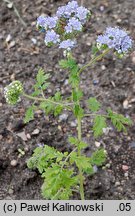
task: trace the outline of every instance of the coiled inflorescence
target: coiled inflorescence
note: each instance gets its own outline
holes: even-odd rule
[[[91,14],[89,10],[82,6],[79,6],[77,2],[75,1],[70,1],[67,5],[59,7],[57,11],[55,16],[52,17],[48,16],[47,17],[43,16],[39,16],[37,19],[37,26],[39,30],[46,33],[45,38],[45,43],[48,47],[54,44],[58,44],[60,49],[61,48],[68,50],[71,50],[76,44],[75,37],[76,39],[77,34],[83,30],[83,27],[89,18]]]
[[[8,85],[8,86],[4,88],[4,93],[6,100],[7,103],[11,105],[15,105],[16,103],[20,101],[20,96],[23,92],[23,87],[20,81],[13,81],[13,82]]]
[[[128,35],[126,31],[124,31],[117,27],[111,28],[113,27],[108,27],[104,33],[103,35],[99,35],[97,39],[97,43],[100,45],[107,45],[107,47],[111,49],[112,48],[119,54],[123,54],[127,53],[132,46],[132,40]]]

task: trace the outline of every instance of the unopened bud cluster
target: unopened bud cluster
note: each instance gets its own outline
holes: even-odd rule
[[[6,102],[11,105],[15,105],[16,103],[20,101],[20,96],[23,92],[23,87],[20,81],[14,81],[11,83],[6,87],[5,86],[4,93],[6,100]]]

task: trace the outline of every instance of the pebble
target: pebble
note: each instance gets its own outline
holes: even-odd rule
[[[101,67],[102,70],[105,70],[107,68],[105,67],[107,66],[103,65]]]
[[[64,85],[68,85],[69,82],[67,78],[64,83]]]
[[[109,164],[108,162],[106,165],[106,169],[107,167],[109,169],[111,166],[110,162]]]
[[[97,173],[98,172],[98,168],[95,164],[93,167],[94,173]]]
[[[128,172],[127,172],[123,174],[125,175],[123,176],[128,177]]]
[[[37,44],[37,40],[35,38],[31,38],[31,40],[35,46]]]
[[[60,114],[59,119],[61,121],[66,121],[68,117],[68,114],[65,113],[61,115]]]
[[[115,185],[116,187],[121,185],[119,181],[115,182]]]
[[[31,139],[31,136],[32,135],[28,134],[25,136],[29,139]]]
[[[75,121],[73,121],[70,123],[71,127],[76,127],[77,126],[77,122]]]
[[[126,165],[122,165],[122,170],[124,171],[128,171],[129,167]]]
[[[16,134],[18,135],[16,136],[19,136],[23,141],[27,141],[27,137],[24,131]]]
[[[7,37],[6,36],[6,41],[7,43],[11,41],[12,37],[9,33]]]
[[[0,134],[0,140],[4,139],[3,138],[2,134],[1,136]]]
[[[103,5],[101,6],[100,7],[100,11],[103,12],[105,8]]]
[[[13,194],[14,192],[12,188],[11,187],[8,191],[9,194]]]
[[[96,147],[100,147],[101,143],[96,141],[95,140],[95,145]]]
[[[40,131],[39,129],[35,129],[32,133],[32,135],[37,135],[41,132]]]
[[[99,80],[93,80],[93,84],[96,85],[99,83]]]
[[[8,46],[8,48],[11,48],[15,46],[16,44],[16,42],[15,41],[11,41]]]
[[[129,107],[129,103],[127,99],[125,101],[124,99],[123,106],[124,109],[128,109]]]
[[[135,148],[135,141],[134,141],[130,143],[129,144],[129,145],[131,148]]]
[[[13,159],[15,160],[13,160],[10,162],[11,166],[15,167],[17,164],[17,160]]]

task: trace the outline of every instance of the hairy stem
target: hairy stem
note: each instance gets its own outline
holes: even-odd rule
[[[84,194],[83,179],[83,174],[81,166],[79,169],[80,186],[80,192],[81,200],[84,200]],[[80,142],[82,138],[81,131],[81,118],[79,117],[77,118],[78,126],[78,139]],[[79,147],[78,148],[78,155],[80,156],[81,155],[81,151]]]
[[[55,101],[42,97],[34,97],[25,93],[23,93],[23,96],[29,99],[42,102],[44,101],[49,102],[56,105],[67,106],[73,105],[75,103],[70,103],[62,102],[64,103],[56,102]]]
[[[79,73],[79,74],[87,68],[89,67],[97,61],[101,59],[103,58],[101,57],[104,57],[110,50],[111,49],[106,49],[103,53],[97,56],[90,60],[90,62],[85,65],[80,69],[78,73]]]

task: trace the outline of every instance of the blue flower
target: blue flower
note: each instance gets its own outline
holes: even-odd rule
[[[82,6],[78,7],[77,10],[76,17],[84,24],[87,20],[87,18],[90,13],[90,11],[84,7]]]
[[[81,22],[77,19],[73,17],[73,18],[70,19],[68,25],[65,27],[66,33],[71,33],[71,32],[76,30],[77,31],[82,31],[82,26]]]
[[[114,48],[119,54],[124,53],[126,53],[132,46],[132,39],[128,36],[127,32],[122,30],[117,27],[113,28],[112,27],[108,27],[103,35],[99,35],[97,39],[97,42],[102,45],[106,45],[110,48]]]
[[[54,16],[56,17],[47,17],[46,20],[46,25],[48,28],[49,29],[55,28],[57,24],[58,18],[59,17]]]
[[[67,4],[67,5],[59,7],[56,14],[59,18],[64,17],[69,18],[73,15],[71,14],[75,14],[77,10],[78,6],[78,5],[77,1],[72,1]]]
[[[37,25],[41,27],[44,27],[46,22],[46,17],[42,16],[39,16],[37,19]]]
[[[47,46],[49,44],[47,43],[51,43],[55,44],[61,41],[60,40],[60,39],[58,34],[53,30],[48,30],[45,37],[45,42]]]
[[[59,48],[64,48],[62,49],[70,50],[76,45],[76,41],[75,41],[68,39],[69,40],[65,40],[60,43]]]

